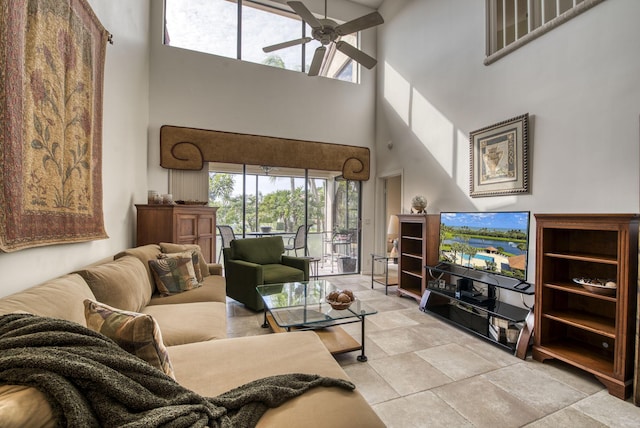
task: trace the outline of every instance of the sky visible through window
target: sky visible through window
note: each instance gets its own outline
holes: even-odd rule
[[[237,57],[237,3],[220,0],[166,0],[166,25],[169,38],[168,45],[232,58]],[[300,20],[245,6],[243,7],[242,60],[261,63],[271,55],[276,55],[282,59],[286,69],[301,71],[301,46],[290,47],[266,55],[262,50],[263,47],[278,43],[300,38],[302,37],[302,24]],[[306,45],[308,58],[319,43],[311,42]],[[307,25],[307,34],[311,33]]]

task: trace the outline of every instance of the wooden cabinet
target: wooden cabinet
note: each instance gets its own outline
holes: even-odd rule
[[[216,250],[216,215],[217,207],[212,207],[185,205],[136,205],[137,211],[137,225],[136,246],[154,243],[169,242],[180,244],[197,244],[201,247],[203,255],[209,263],[215,262]]]
[[[632,391],[638,257],[638,214],[586,214],[578,215],[536,214],[536,280],[535,325],[533,356],[539,362],[549,358],[556,358],[593,374],[607,387],[610,394],[625,400]],[[597,294],[574,282],[573,278],[595,278],[615,281],[617,286],[613,295]]]
[[[398,214],[399,224],[399,235],[398,250],[399,254],[398,263],[399,276],[398,281],[398,293],[412,297],[419,301],[426,288],[427,281],[425,271],[425,265],[437,265],[438,256],[440,217],[436,214]]]

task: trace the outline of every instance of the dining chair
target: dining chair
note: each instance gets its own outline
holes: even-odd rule
[[[297,257],[297,251],[301,249],[305,250],[303,255],[307,255],[309,251],[307,245],[307,234],[312,225],[304,226],[306,225],[300,225],[297,230],[295,236],[290,238],[288,244],[284,247],[288,254],[292,249]]]
[[[224,248],[229,248],[232,240],[236,239],[234,232],[231,226],[225,225],[217,225],[218,230],[220,234],[221,240],[221,246],[218,257],[218,263],[220,263],[221,258]]]

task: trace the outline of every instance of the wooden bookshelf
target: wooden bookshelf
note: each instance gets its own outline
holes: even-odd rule
[[[540,361],[550,358],[559,359],[595,375],[608,389],[610,394],[625,400],[631,394],[633,383],[634,339],[635,331],[637,278],[638,270],[638,214],[536,214],[536,281],[535,326],[533,358]],[[610,296],[594,293],[575,283],[572,278],[597,278],[614,280],[617,285],[615,294]]]
[[[438,260],[438,254],[440,218],[438,214],[398,214],[399,224],[399,239],[398,250],[399,254],[398,267],[398,293],[415,299],[419,302],[426,288],[427,283],[425,265],[436,265]]]

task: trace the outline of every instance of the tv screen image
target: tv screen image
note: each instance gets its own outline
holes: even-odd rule
[[[440,217],[440,243],[439,247],[440,261],[456,265],[515,278],[526,281],[528,250],[530,213],[526,211],[505,211],[503,212],[441,212]]]

